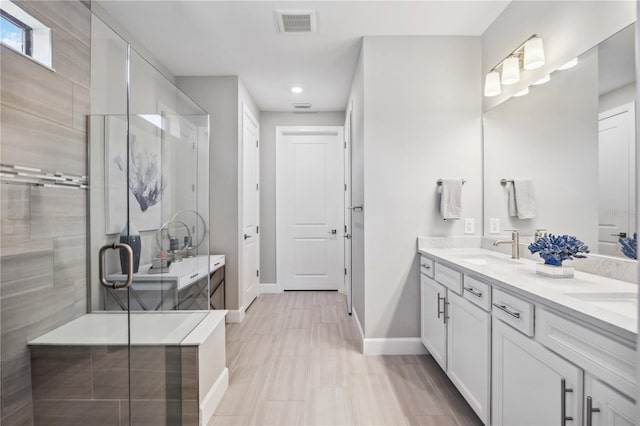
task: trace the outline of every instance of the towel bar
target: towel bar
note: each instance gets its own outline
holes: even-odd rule
[[[437,181],[437,185],[440,186],[442,185],[443,181],[442,179],[438,179]],[[462,184],[465,184],[466,182],[466,180],[462,179]]]
[[[511,179],[512,180],[502,179],[500,180],[500,184],[504,186],[505,185],[508,183],[512,183],[515,182]]]

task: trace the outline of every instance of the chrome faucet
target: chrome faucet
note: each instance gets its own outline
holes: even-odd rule
[[[512,259],[520,259],[519,240],[519,230],[512,230],[512,240],[499,240],[495,241],[493,245],[496,246],[503,244],[512,244]]]

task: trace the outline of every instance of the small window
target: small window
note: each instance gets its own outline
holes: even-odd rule
[[[7,0],[2,0],[0,8],[0,43],[50,68],[52,64],[51,39],[51,29],[47,27],[14,3]]]
[[[0,39],[2,43],[19,51],[30,56],[32,55],[32,28],[3,10],[0,10]]]

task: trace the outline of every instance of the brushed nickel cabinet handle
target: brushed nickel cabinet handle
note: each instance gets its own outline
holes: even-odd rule
[[[422,264],[420,265],[426,269],[430,269],[431,266],[427,264]]]
[[[586,426],[592,426],[593,424],[593,413],[599,413],[601,409],[597,408],[593,408],[593,404],[592,397],[588,396],[586,399],[586,417],[587,415],[586,422]]]
[[[437,318],[439,319],[444,312],[444,308],[441,312],[440,307],[440,303],[441,299],[443,302],[445,299],[445,298],[440,296],[440,293],[438,293],[437,298],[438,296],[437,303]]]
[[[472,287],[464,287],[464,290],[479,298],[482,298],[483,294],[481,292],[477,291]]]
[[[572,393],[574,389],[566,389],[566,381],[563,377],[561,380],[561,426],[565,426],[567,421],[574,421],[573,417],[566,415],[566,393]]]
[[[520,313],[516,312],[513,312],[508,309],[506,305],[502,305],[495,303],[493,303],[493,306],[497,308],[511,316],[517,319],[520,319]]]

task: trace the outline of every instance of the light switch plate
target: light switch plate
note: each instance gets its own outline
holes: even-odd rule
[[[500,234],[500,219],[498,218],[491,218],[490,221],[490,234]]]
[[[467,234],[474,234],[475,232],[475,219],[473,218],[465,218],[464,221],[464,233]]]

